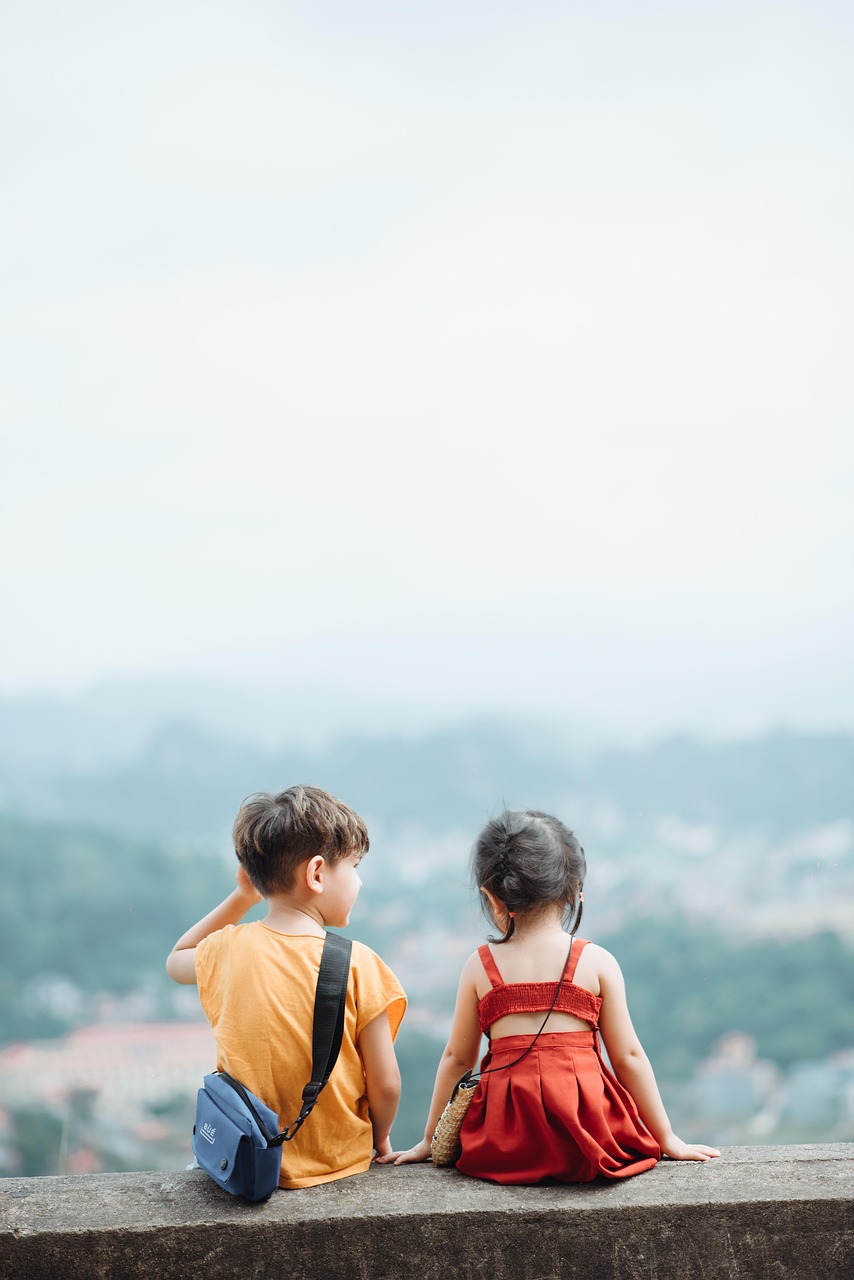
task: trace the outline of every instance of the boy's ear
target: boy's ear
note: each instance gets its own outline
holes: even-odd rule
[[[322,855],[316,855],[303,864],[303,875],[306,888],[313,893],[319,893],[323,891],[323,871],[326,864]]]

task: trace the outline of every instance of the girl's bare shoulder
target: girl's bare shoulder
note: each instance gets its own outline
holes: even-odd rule
[[[578,962],[575,981],[580,985],[585,986],[599,994],[602,984],[621,980],[621,970],[614,956],[605,948],[593,942],[588,942],[584,948]]]
[[[460,979],[461,983],[466,982],[474,982],[484,975],[484,966],[478,950],[474,950],[467,958],[463,966]]]
[[[599,944],[592,941],[588,941],[585,946],[581,956],[590,959],[594,959],[598,962],[603,961],[610,961],[615,962],[612,953]]]

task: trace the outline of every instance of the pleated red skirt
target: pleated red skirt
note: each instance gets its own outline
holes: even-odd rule
[[[525,1059],[506,1070],[491,1071],[516,1059],[534,1038],[526,1034],[495,1039],[480,1068],[492,1072],[481,1077],[461,1128],[462,1154],[456,1168],[467,1175],[505,1184],[535,1184],[545,1181],[588,1182],[600,1175],[609,1178],[625,1178],[651,1169],[660,1159],[660,1147],[643,1126],[632,1098],[615,1078],[602,1059],[597,1036],[593,1031],[543,1033]]]

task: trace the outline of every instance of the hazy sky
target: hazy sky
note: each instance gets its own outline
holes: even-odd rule
[[[184,0],[7,0],[0,23],[0,214],[3,446],[0,689],[69,688],[116,676],[174,672],[318,685],[450,712],[480,707],[550,711],[629,731],[687,726],[727,731],[779,723],[854,726],[854,537],[852,395],[854,168],[854,7],[845,2],[475,2]]]

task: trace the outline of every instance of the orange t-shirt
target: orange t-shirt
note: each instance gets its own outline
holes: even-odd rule
[[[323,944],[322,937],[282,934],[260,922],[227,926],[204,939],[194,950],[200,1001],[218,1043],[217,1069],[228,1071],[278,1113],[281,1128],[298,1117],[303,1089],[311,1076],[314,997]],[[341,1051],[333,1071],[312,1113],[291,1142],[284,1143],[280,1187],[304,1187],[364,1172],[370,1167],[373,1146],[363,1066],[356,1044],[363,1028],[385,1011],[394,1038],[405,1012],[406,995],[390,968],[368,947],[353,940]]]

